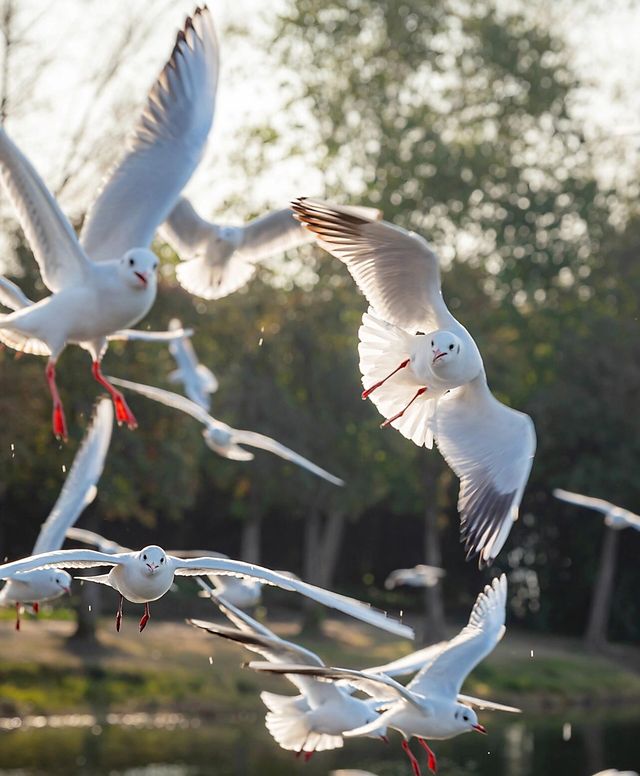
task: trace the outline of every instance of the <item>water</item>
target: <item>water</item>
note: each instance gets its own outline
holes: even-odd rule
[[[264,729],[262,716],[247,715],[242,718],[214,723],[165,715],[154,718],[137,715],[123,718],[110,717],[100,723],[87,717],[70,720],[35,718],[15,730],[8,721],[0,733],[0,776],[51,776],[76,774],[84,776],[286,776],[290,774],[324,776],[336,768],[361,768],[382,776],[412,776],[409,764],[400,747],[400,737],[392,732],[390,745],[372,740],[350,740],[344,749],[316,754],[307,764],[278,748]],[[442,776],[587,776],[605,768],[640,769],[640,708],[622,713],[587,711],[556,716],[514,716],[480,713],[490,733],[487,737],[469,733],[447,742],[433,742]],[[413,748],[426,774],[424,754],[414,742]]]

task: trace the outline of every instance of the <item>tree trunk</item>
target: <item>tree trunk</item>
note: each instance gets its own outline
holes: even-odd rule
[[[331,511],[326,519],[322,522],[319,499],[312,507],[308,515],[305,527],[304,570],[304,580],[313,584],[329,588],[332,584],[341,547],[345,524],[345,513],[340,510]],[[312,600],[305,599],[304,607],[305,611],[305,629],[317,629],[324,615],[321,609]]]
[[[97,629],[101,608],[101,585],[89,582],[80,583],[77,589],[79,594],[74,605],[76,616],[76,628],[69,640],[74,640],[97,643]],[[92,510],[89,518],[84,521],[86,529],[94,531],[98,531],[100,527],[100,521],[95,510]],[[83,571],[82,575],[90,576],[96,573],[95,569]]]
[[[345,525],[345,512],[341,510],[331,510],[326,520],[322,536],[319,545],[320,551],[317,575],[319,585],[328,588],[332,586],[338,559],[340,554]]]
[[[607,628],[609,617],[617,555],[618,539],[618,531],[606,526],[601,551],[598,571],[595,582],[595,587],[590,609],[589,620],[585,636],[587,644],[590,648],[597,650],[606,644],[607,636]]]
[[[259,564],[261,556],[261,541],[262,511],[257,489],[253,487],[249,499],[249,513],[243,524],[241,540],[241,546],[240,557],[244,562]]]
[[[426,497],[424,533],[424,560],[427,565],[440,567],[442,562],[439,533],[437,523],[437,501],[436,494],[437,490],[436,465],[434,461],[425,456],[425,489]],[[426,588],[424,592],[425,616],[424,627],[420,636],[423,644],[430,644],[446,638],[444,610],[442,595],[442,583],[438,582],[434,587]]]

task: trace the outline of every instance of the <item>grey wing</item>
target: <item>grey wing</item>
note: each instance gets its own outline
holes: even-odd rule
[[[266,584],[272,585],[301,594],[321,604],[337,610],[375,626],[396,634],[413,638],[413,629],[388,617],[383,613],[359,601],[309,584],[275,571],[256,565],[232,560],[212,558],[179,559],[169,555],[174,566],[176,575],[204,576],[210,573],[243,577],[254,578]]]
[[[123,546],[113,541],[108,539],[97,533],[86,529],[82,529],[72,526],[66,530],[66,538],[81,542],[97,548],[99,552],[110,554],[114,554],[131,552],[131,549]]]
[[[133,247],[149,247],[158,226],[167,218],[178,197],[200,160],[212,122],[218,78],[218,46],[210,12],[205,8],[198,8],[179,33],[171,56],[149,93],[147,102],[130,141],[130,150],[112,173],[89,213],[81,237],[83,246],[92,259],[99,261],[117,258]]]
[[[425,696],[436,694],[457,696],[464,681],[473,668],[487,655],[493,650],[504,634],[505,626],[507,586],[506,577],[503,573],[500,577],[495,577],[491,585],[487,585],[477,598],[471,613],[467,626],[427,663],[408,685],[407,689]]]
[[[189,399],[173,392],[158,388],[114,377],[108,377],[109,381],[116,385],[120,386],[172,408],[180,410],[206,425],[215,421],[204,409]]]
[[[309,471],[337,486],[344,486],[344,481],[336,477],[307,459],[291,450],[285,446],[269,437],[255,432],[233,429],[233,440],[236,444],[247,445],[268,451]]]
[[[469,383],[451,391],[438,401],[435,418],[435,436],[438,447],[448,464],[460,479],[458,505],[461,521],[461,538],[465,543],[467,558],[480,553],[480,565],[492,562],[502,547],[518,514],[519,505],[530,471],[536,447],[535,429],[530,417],[499,402],[491,393],[483,374]]]
[[[317,200],[301,198],[291,204],[300,221],[316,236],[321,246],[345,264],[360,289],[381,318],[413,333],[441,328],[456,330],[460,325],[450,313],[442,297],[439,260],[422,237],[389,223],[370,220],[354,209],[337,206]]]
[[[167,218],[160,228],[160,234],[173,248],[182,260],[192,257],[205,250],[207,242],[211,235],[211,224],[200,216],[196,211],[189,200],[184,197],[180,197]]]
[[[0,565],[0,579],[5,579],[16,573],[42,568],[88,568],[102,566],[112,566],[126,564],[131,557],[130,553],[109,554],[87,549],[73,549],[71,550],[60,550],[33,555],[23,559]]]
[[[9,137],[4,129],[0,127],[0,177],[17,212],[20,223],[39,267],[43,282],[54,293],[68,286],[83,282],[91,274],[91,263],[81,247],[71,225],[33,166]]]
[[[50,514],[42,526],[33,549],[33,555],[60,549],[64,541],[66,531],[78,518],[82,512],[94,499],[97,492],[96,485],[102,473],[111,438],[113,423],[113,412],[111,400],[105,397],[99,401],[94,412],[93,419],[77,454],[58,498]]]
[[[33,303],[14,282],[3,276],[0,276],[0,304],[13,310],[23,309],[32,305]]]
[[[131,329],[124,329],[107,336],[108,341],[138,341],[155,342],[170,343],[170,346],[175,341],[187,338],[193,335],[193,329],[185,329],[162,331],[151,331]]]

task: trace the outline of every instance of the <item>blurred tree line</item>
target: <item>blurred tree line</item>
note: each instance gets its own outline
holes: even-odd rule
[[[458,541],[457,480],[436,453],[419,449],[392,430],[380,431],[376,408],[360,399],[356,333],[366,304],[343,266],[313,247],[298,252],[286,265],[263,268],[247,290],[215,303],[190,297],[175,284],[170,250],[158,245],[165,260],[158,301],[143,325],[162,329],[173,315],[197,329],[193,342],[200,357],[221,379],[211,413],[234,425],[269,434],[346,480],[348,486],[339,490],[265,453],[248,464],[223,461],[205,447],[195,421],[132,395],[139,431],[117,430],[95,504],[83,519],[124,544],[211,548],[301,573],[308,580],[335,586],[394,610],[417,606],[415,593],[382,593],[382,583],[389,570],[425,561],[424,525],[434,527],[447,576],[443,588],[447,613],[464,615],[484,580],[499,569],[510,570],[513,617],[533,629],[571,634],[583,632],[604,528],[597,515],[577,513],[550,497],[554,486],[586,492],[639,511],[640,420],[636,407],[640,382],[640,326],[638,322],[640,221],[633,187],[626,191],[605,190],[598,182],[594,155],[570,109],[579,87],[563,41],[528,15],[505,10],[492,0],[470,3],[410,0],[298,0],[281,19],[271,48],[286,68],[292,123],[284,132],[270,126],[244,137],[238,160],[249,179],[291,157],[324,170],[327,197],[381,207],[387,219],[426,235],[443,257],[445,300],[480,344],[491,388],[501,400],[532,415],[538,433],[538,450],[518,521],[493,571],[480,573],[473,563],[465,564]],[[59,363],[59,383],[75,440],[62,449],[51,436],[43,360],[0,353],[0,449],[2,457],[0,556],[28,553],[68,469],[96,394],[86,353],[70,347]],[[610,635],[613,639],[640,639],[637,560],[640,538],[627,532],[620,548]],[[165,387],[172,357],[160,346],[115,343],[105,359],[105,372]],[[19,248],[23,288],[39,297],[44,292],[25,247]]]

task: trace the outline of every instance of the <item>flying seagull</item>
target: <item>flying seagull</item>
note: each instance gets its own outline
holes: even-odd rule
[[[424,739],[448,739],[462,733],[474,731],[486,733],[472,706],[518,713],[518,709],[460,694],[461,685],[473,668],[493,650],[504,634],[507,585],[505,574],[493,580],[477,598],[466,627],[450,641],[445,643],[424,666],[406,688],[387,675],[349,669],[270,664],[251,662],[248,667],[272,673],[296,674],[334,680],[346,680],[372,697],[379,697],[382,691],[389,693],[390,703],[374,722],[344,733],[345,737],[368,735],[385,735],[388,728],[397,729],[403,736],[402,746],[410,760],[415,776],[420,776],[419,765],[408,744],[409,739],[415,736],[428,755],[428,766],[434,773],[437,766],[436,757]]]
[[[63,550],[42,553],[23,559],[0,565],[0,579],[5,579],[16,573],[45,568],[88,568],[104,566],[112,567],[110,573],[92,577],[82,577],[84,582],[91,581],[109,586],[120,592],[120,600],[116,616],[116,629],[121,629],[123,599],[146,606],[139,626],[142,631],[150,617],[149,602],[158,600],[171,588],[175,576],[205,576],[210,573],[257,579],[261,582],[299,593],[320,603],[398,635],[413,637],[412,629],[363,603],[303,582],[297,579],[257,565],[218,557],[180,558],[167,553],[158,545],[150,545],[137,552],[125,552],[112,554],[86,549]]]
[[[403,585],[414,587],[435,587],[446,574],[444,569],[430,565],[420,564],[412,568],[402,569],[397,569],[391,572],[385,581],[384,585],[386,589],[390,590]]]
[[[236,429],[214,418],[197,404],[182,396],[162,389],[112,377],[112,382],[116,384],[173,408],[178,409],[202,423],[205,427],[203,434],[207,446],[221,456],[232,460],[243,461],[253,460],[254,455],[240,446],[246,445],[270,452],[307,470],[337,486],[345,485],[343,481],[268,436],[255,432]]]
[[[155,300],[158,258],[148,249],[157,227],[167,217],[199,161],[212,120],[218,69],[218,47],[209,11],[199,8],[180,31],[171,56],[151,89],[123,159],[112,172],[85,221],[80,240],[34,168],[5,132],[0,129],[0,177],[11,199],[51,296],[0,317],[0,340],[16,350],[48,357],[46,375],[53,402],[53,430],[56,437],[66,439],[67,426],[55,378],[57,360],[68,342],[81,345],[92,357],[94,378],[112,395],[117,421],[133,428],[137,424],[123,397],[103,376],[100,366],[110,334],[130,326],[145,316]]]
[[[110,442],[113,424],[113,411],[110,400],[104,397],[97,404],[91,424],[80,447],[58,498],[50,514],[42,525],[33,550],[33,554],[53,552],[62,548],[66,532],[75,522],[84,510],[94,499],[97,493],[96,484],[102,473]],[[0,605],[16,605],[16,629],[20,630],[20,608],[25,603],[31,604],[34,611],[38,612],[39,602],[48,601],[70,592],[71,578],[67,572],[55,568],[45,569],[40,568],[24,572],[17,572],[6,576],[7,582],[0,592]]]
[[[605,516],[604,521],[607,526],[613,529],[620,530],[626,528],[631,528],[640,531],[640,516],[625,509],[602,499],[587,496],[559,489],[554,489],[553,494],[555,497],[568,503],[594,510],[600,512]]]
[[[416,444],[431,447],[435,438],[440,452],[461,481],[458,504],[461,520],[461,534],[469,557],[479,554],[480,566],[493,562],[505,542],[518,511],[537,445],[532,418],[499,402],[489,390],[481,355],[471,335],[451,314],[442,298],[439,260],[422,237],[386,222],[369,220],[351,209],[303,197],[291,203],[298,218],[316,237],[321,246],[344,263],[371,305],[360,329],[360,365],[365,389],[362,398],[370,397],[386,420],[382,425],[391,425]]]
[[[213,373],[204,365],[199,362],[188,336],[181,336],[171,341],[169,345],[170,352],[176,362],[178,368],[170,373],[168,378],[171,383],[182,383],[187,397],[204,409],[208,411],[210,407],[210,395],[218,391],[218,381]],[[169,324],[169,330],[178,332],[183,331],[181,322],[177,319],[172,319]]]

